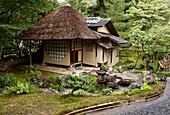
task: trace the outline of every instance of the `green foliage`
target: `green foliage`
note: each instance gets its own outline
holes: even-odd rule
[[[10,0],[1,0],[0,3],[0,32],[0,48],[10,48],[15,49],[15,50],[17,54],[19,53],[18,48],[19,50],[19,44],[22,42],[17,40],[12,38],[18,35],[24,30],[30,27],[47,14],[56,8],[58,5],[56,1],[55,2],[50,0]]]
[[[153,89],[154,88],[150,86],[145,82],[144,81],[144,85],[139,88],[135,89],[130,92],[128,92],[128,95],[132,95],[140,93],[143,93]]]
[[[77,97],[82,96],[90,96],[90,93],[88,91],[80,90],[81,91],[78,90],[74,92],[73,95],[75,96],[79,96]]]
[[[123,62],[119,61],[119,62],[111,68],[114,70],[118,70],[116,71],[120,72],[120,68],[119,67],[124,64]]]
[[[25,94],[37,91],[37,90],[34,85],[33,85],[29,82],[24,81],[20,82],[22,81],[18,81],[16,85],[17,86],[12,86],[6,87],[4,93],[5,95],[9,95],[16,94],[17,95],[21,94]]]
[[[112,89],[108,88],[103,88],[99,93],[99,95],[104,95],[112,93]]]
[[[125,60],[124,63],[134,63],[134,60],[129,58]]]
[[[28,72],[26,72],[26,79],[29,81],[34,80],[32,79],[39,78],[42,74],[43,73],[35,68],[30,68],[32,69]]]
[[[51,78],[49,78],[51,83],[54,84],[61,84],[61,80],[59,78],[60,74],[53,74],[53,75],[49,77]]]
[[[159,79],[162,80],[166,80],[167,77],[170,77],[170,72],[159,72],[155,73],[157,74]]]
[[[131,22],[131,29],[129,35],[131,44],[135,47],[141,50],[141,52],[140,50],[141,55],[145,56],[147,55],[150,60],[154,61],[159,59],[163,57],[161,56],[165,56],[166,53],[169,52],[169,48],[168,44],[170,43],[170,26],[168,25],[167,24],[166,16],[170,9],[168,7],[168,3],[167,5],[166,0],[165,1],[161,0],[139,0],[141,1],[132,0],[132,6],[127,11],[127,15],[129,18],[129,22]]]
[[[5,74],[2,76],[0,76],[0,86],[1,88],[5,88],[7,86],[14,86],[16,83],[16,76],[15,78],[13,74],[7,74],[9,73]]]
[[[155,62],[156,63],[149,63],[149,69],[153,70],[153,73],[156,73],[157,69],[157,65],[159,65]]]
[[[111,93],[111,96],[116,96],[123,95],[125,93],[120,91],[119,91],[115,91]]]
[[[89,74],[87,75],[81,77],[83,77],[85,82],[84,83],[82,87],[83,89],[89,92],[95,92],[97,89],[97,78],[94,76]]]
[[[67,85],[68,87],[73,88],[73,89],[72,93],[77,90],[79,89],[83,89],[88,91],[91,92],[95,92],[97,89],[97,81],[95,76],[89,75],[79,76],[69,75],[69,79]]]
[[[54,74],[51,76],[50,76],[49,80],[50,78],[50,84],[51,82],[50,86],[51,88],[56,90],[59,91],[64,91],[64,85],[63,87],[62,82],[59,78],[60,74]]]
[[[102,64],[101,67],[102,70],[107,71],[109,70],[109,66],[108,66],[104,64]]]
[[[129,63],[131,64],[127,64],[126,66],[131,69],[135,68],[136,64],[137,63]]]

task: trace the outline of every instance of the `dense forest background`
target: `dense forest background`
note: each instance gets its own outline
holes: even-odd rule
[[[66,4],[69,4],[76,9],[86,17],[99,16],[103,18],[111,18],[111,19],[119,34],[121,38],[123,38],[129,41],[129,43],[122,46],[121,51],[121,55],[124,56],[128,54],[129,58],[135,54],[136,58],[131,61],[135,62],[129,66],[137,66],[138,60],[145,61],[140,63],[144,63],[146,62],[151,65],[157,64],[162,58],[170,53],[170,24],[168,24],[170,17],[170,0],[65,0],[64,2],[60,2],[56,0],[1,0],[0,3],[0,57],[2,57],[2,53],[3,49],[12,49],[16,52],[18,56],[24,55],[24,51],[28,53],[28,43],[20,40],[13,39],[18,35],[24,30],[28,28],[33,27],[35,23],[49,13]],[[36,47],[37,43],[32,41]],[[21,43],[25,45],[20,46]],[[130,61],[128,57],[129,62]]]

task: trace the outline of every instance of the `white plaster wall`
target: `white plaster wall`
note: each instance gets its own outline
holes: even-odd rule
[[[106,33],[110,33],[106,26],[101,26],[103,27],[98,27],[98,30],[96,31]]]
[[[96,66],[96,56],[95,58],[96,52],[95,54],[96,50],[95,52],[96,48],[95,49],[96,45],[94,43],[92,47],[92,52],[88,51],[86,51],[83,45],[83,63],[86,64],[94,66]]]
[[[98,49],[97,54],[97,63],[103,63],[103,51],[102,47],[98,46],[97,47],[97,51]]]

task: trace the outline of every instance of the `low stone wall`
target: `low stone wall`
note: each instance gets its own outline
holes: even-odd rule
[[[26,63],[29,62],[29,56],[26,56],[18,58],[14,57],[10,57],[3,59],[0,60],[0,71],[8,71],[9,68],[15,65],[20,64]]]

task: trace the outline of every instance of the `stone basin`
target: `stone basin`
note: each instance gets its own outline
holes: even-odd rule
[[[99,75],[104,76],[106,73],[106,71],[102,70],[98,70],[96,73]]]

